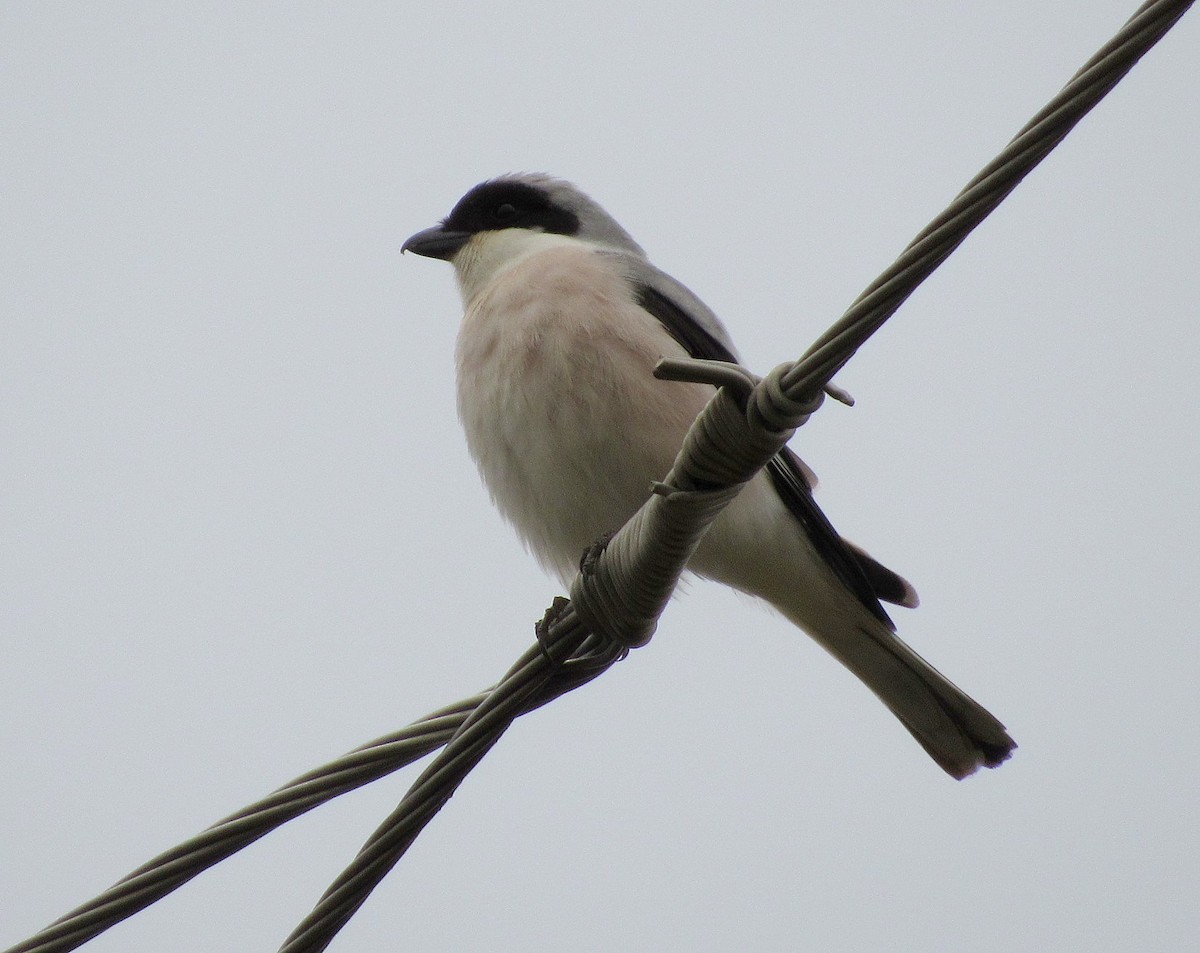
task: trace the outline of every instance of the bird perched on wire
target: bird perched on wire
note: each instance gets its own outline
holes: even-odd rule
[[[541,174],[516,174],[490,180],[468,191],[441,224],[410,236],[401,249],[452,263],[466,310],[457,343],[458,406],[469,448],[494,501],[542,564],[569,582],[583,553],[598,539],[621,527],[647,499],[651,482],[666,476],[692,422],[713,394],[711,386],[655,379],[653,369],[662,356],[736,360],[736,352],[720,320],[691,291],[649,262],[642,248],[603,208],[568,182]],[[876,694],[942,768],[957,779],[1004,761],[1016,746],[1000,722],[901,642],[880,601],[915,607],[917,594],[905,580],[839,536],[814,501],[812,472],[787,448],[748,484],[711,526],[689,563],[688,570],[765,600],[830,652]]]

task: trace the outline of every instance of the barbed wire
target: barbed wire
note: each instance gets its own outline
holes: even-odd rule
[[[4,953],[66,953],[186,883],[195,876],[302,813],[444,748],[284,944],[280,953],[313,953],[323,950],[515,719],[594,679],[634,647],[648,641],[684,566],[711,521],[821,403],[824,387],[857,350],[1190,7],[1194,0],[1149,0],[1128,22],[903,251],[897,260],[859,296],[846,313],[795,362],[782,365],[761,381],[733,365],[694,361],[664,361],[656,372],[660,377],[708,382],[721,388],[693,426],[670,474],[656,488],[649,501],[609,542],[588,554],[568,600],[556,599],[538,628],[538,639],[496,686],[442,709],[304,775],[138,868],[105,892]]]

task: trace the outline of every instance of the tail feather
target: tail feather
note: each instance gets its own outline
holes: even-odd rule
[[[1000,721],[943,676],[894,634],[871,621],[857,626],[847,626],[835,635],[814,632],[814,637],[880,698],[940,767],[956,779],[964,778],[982,767],[994,768],[1006,761],[1017,746]]]
[[[809,497],[803,507],[780,501],[779,485],[762,476],[751,482],[713,525],[688,565],[693,571],[765,600],[837,658],[883,701],[934,760],[951,776],[962,779],[982,766],[998,767],[1017,746],[1002,724],[893,634],[891,622],[876,599],[880,589],[901,604],[916,604],[916,594],[906,582],[859,550],[847,547]],[[798,477],[785,486],[801,486]]]
[[[852,669],[898,718],[927,752],[946,772],[959,779],[975,772],[981,766],[994,769],[1008,759],[1017,746],[998,719],[947,679],[892,633],[863,631],[865,638],[878,647],[878,657],[869,661],[865,666]]]

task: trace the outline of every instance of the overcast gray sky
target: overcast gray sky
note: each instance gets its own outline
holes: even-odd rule
[[[0,947],[15,943],[155,854],[312,766],[491,683],[531,641],[533,622],[557,592],[492,510],[465,450],[453,408],[452,351],[460,309],[449,266],[397,253],[405,236],[438,220],[471,184],[506,170],[547,170],[571,179],[602,201],[662,265],[714,306],[758,371],[799,353],[1136,8],[1135,0],[866,3],[69,4],[7,1],[0,9],[0,639]],[[779,617],[712,585],[696,584],[670,607],[653,642],[587,688],[516,724],[337,940],[333,950],[1127,951],[1189,948],[1198,928],[1196,621],[1200,368],[1200,20],[1191,13],[899,313],[839,377],[859,405],[826,407],[793,442],[823,479],[819,500],[838,528],[914,581],[924,604],[895,614],[904,638],[1006,722],[1022,747],[1007,766],[960,783],[949,781],[864,688]],[[294,822],[89,945],[93,951],[274,950],[417,775],[412,768]]]

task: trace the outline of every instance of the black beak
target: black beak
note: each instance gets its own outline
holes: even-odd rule
[[[471,233],[446,229],[443,225],[439,225],[420,231],[407,239],[401,247],[401,253],[409,251],[419,255],[448,261],[464,246],[471,237]]]

